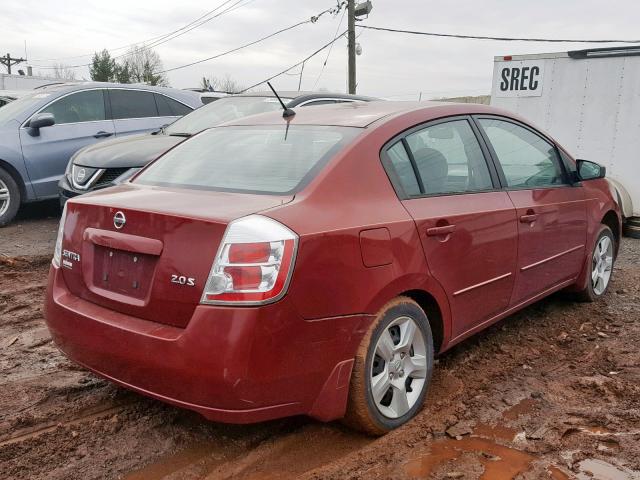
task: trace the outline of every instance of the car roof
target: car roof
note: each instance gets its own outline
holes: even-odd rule
[[[186,90],[182,90],[169,87],[153,86],[140,83],[135,83],[127,84],[107,82],[94,82],[89,81],[85,82],[66,82],[60,83],[56,82],[36,87],[32,92],[62,93],[61,94],[85,89],[98,88],[112,88],[131,89],[144,90],[163,93],[183,101],[187,99],[195,100],[200,98],[200,93]],[[196,102],[195,106],[200,106]]]
[[[429,112],[433,118],[444,116],[480,113],[493,113],[505,115],[505,111],[484,105],[477,104],[440,102],[421,102],[374,101],[366,102],[341,103],[330,105],[315,106],[311,108],[302,108],[295,110],[296,115],[288,119],[292,124],[305,125],[326,125],[364,128],[382,119],[390,119],[402,115],[422,111]],[[242,118],[224,124],[225,126],[236,125],[276,125],[285,122],[280,111],[275,111]]]

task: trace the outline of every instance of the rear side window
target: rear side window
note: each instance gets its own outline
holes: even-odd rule
[[[507,186],[517,188],[529,188],[560,185],[566,183],[560,160],[554,146],[538,135],[523,127],[514,123],[497,119],[490,119],[484,118],[479,120],[497,156],[500,165],[503,171]]]
[[[293,194],[308,183],[326,163],[331,158],[361,131],[356,128],[313,126],[278,126],[253,126],[213,128],[205,131],[175,147],[151,165],[136,178],[134,182],[148,185],[171,186],[222,191],[275,194]]]
[[[191,108],[173,99],[160,94],[154,94],[158,110],[159,116],[182,116],[188,114],[193,110]]]
[[[403,143],[400,141],[387,150],[387,155],[399,182],[407,196],[419,196],[421,192],[414,170],[409,157],[404,147]]]
[[[104,95],[102,90],[89,90],[75,93],[66,96],[54,102],[41,111],[41,113],[50,113],[54,115],[56,124],[63,124],[106,120],[105,117]]]
[[[424,193],[428,195],[485,191],[494,188],[485,158],[477,139],[467,120],[457,120],[429,126],[409,135],[406,138],[415,162],[416,167],[424,187]]]
[[[143,118],[150,117],[154,117],[158,116],[158,112],[153,92],[119,89],[114,89],[109,91],[111,102],[113,120],[114,119]]]

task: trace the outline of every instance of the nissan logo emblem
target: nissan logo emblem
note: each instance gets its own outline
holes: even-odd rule
[[[81,182],[85,178],[86,174],[86,172],[84,168],[80,168],[78,171],[77,176],[77,181]]]
[[[126,218],[123,212],[119,211],[114,215],[113,222],[116,229],[119,229],[123,228],[126,223]]]

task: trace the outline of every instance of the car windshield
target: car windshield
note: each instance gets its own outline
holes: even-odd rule
[[[52,94],[46,92],[40,91],[38,92],[34,92],[19,98],[7,104],[0,109],[0,125],[5,123],[8,121],[13,119],[26,109],[30,108],[34,105],[42,101],[44,98],[52,96]]]
[[[213,128],[205,131],[171,150],[152,164],[137,177],[133,182],[147,185],[180,187],[221,191],[272,194],[293,194],[307,184],[327,162],[331,158],[360,132],[359,128],[324,126],[288,126],[284,125],[272,126],[246,126]]]
[[[272,97],[238,97],[223,98],[202,107],[176,121],[166,129],[166,133],[170,135],[193,135],[201,131],[232,120],[251,115],[280,109],[281,107],[277,99]],[[291,98],[282,98],[285,103],[289,102]]]

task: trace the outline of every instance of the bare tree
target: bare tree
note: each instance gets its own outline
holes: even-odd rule
[[[55,63],[52,69],[52,73],[47,76],[57,79],[65,80],[70,81],[76,80],[76,73],[72,68],[67,65],[60,63]]]
[[[163,64],[158,53],[151,49],[143,46],[132,46],[118,66],[119,70],[123,72],[126,71],[128,80],[133,83],[144,83],[149,85],[168,86],[169,84],[167,77],[162,72],[163,68]]]
[[[239,93],[245,89],[245,86],[231,77],[231,75],[227,73],[222,77],[211,76],[202,78],[202,87],[209,90],[230,93]]]

